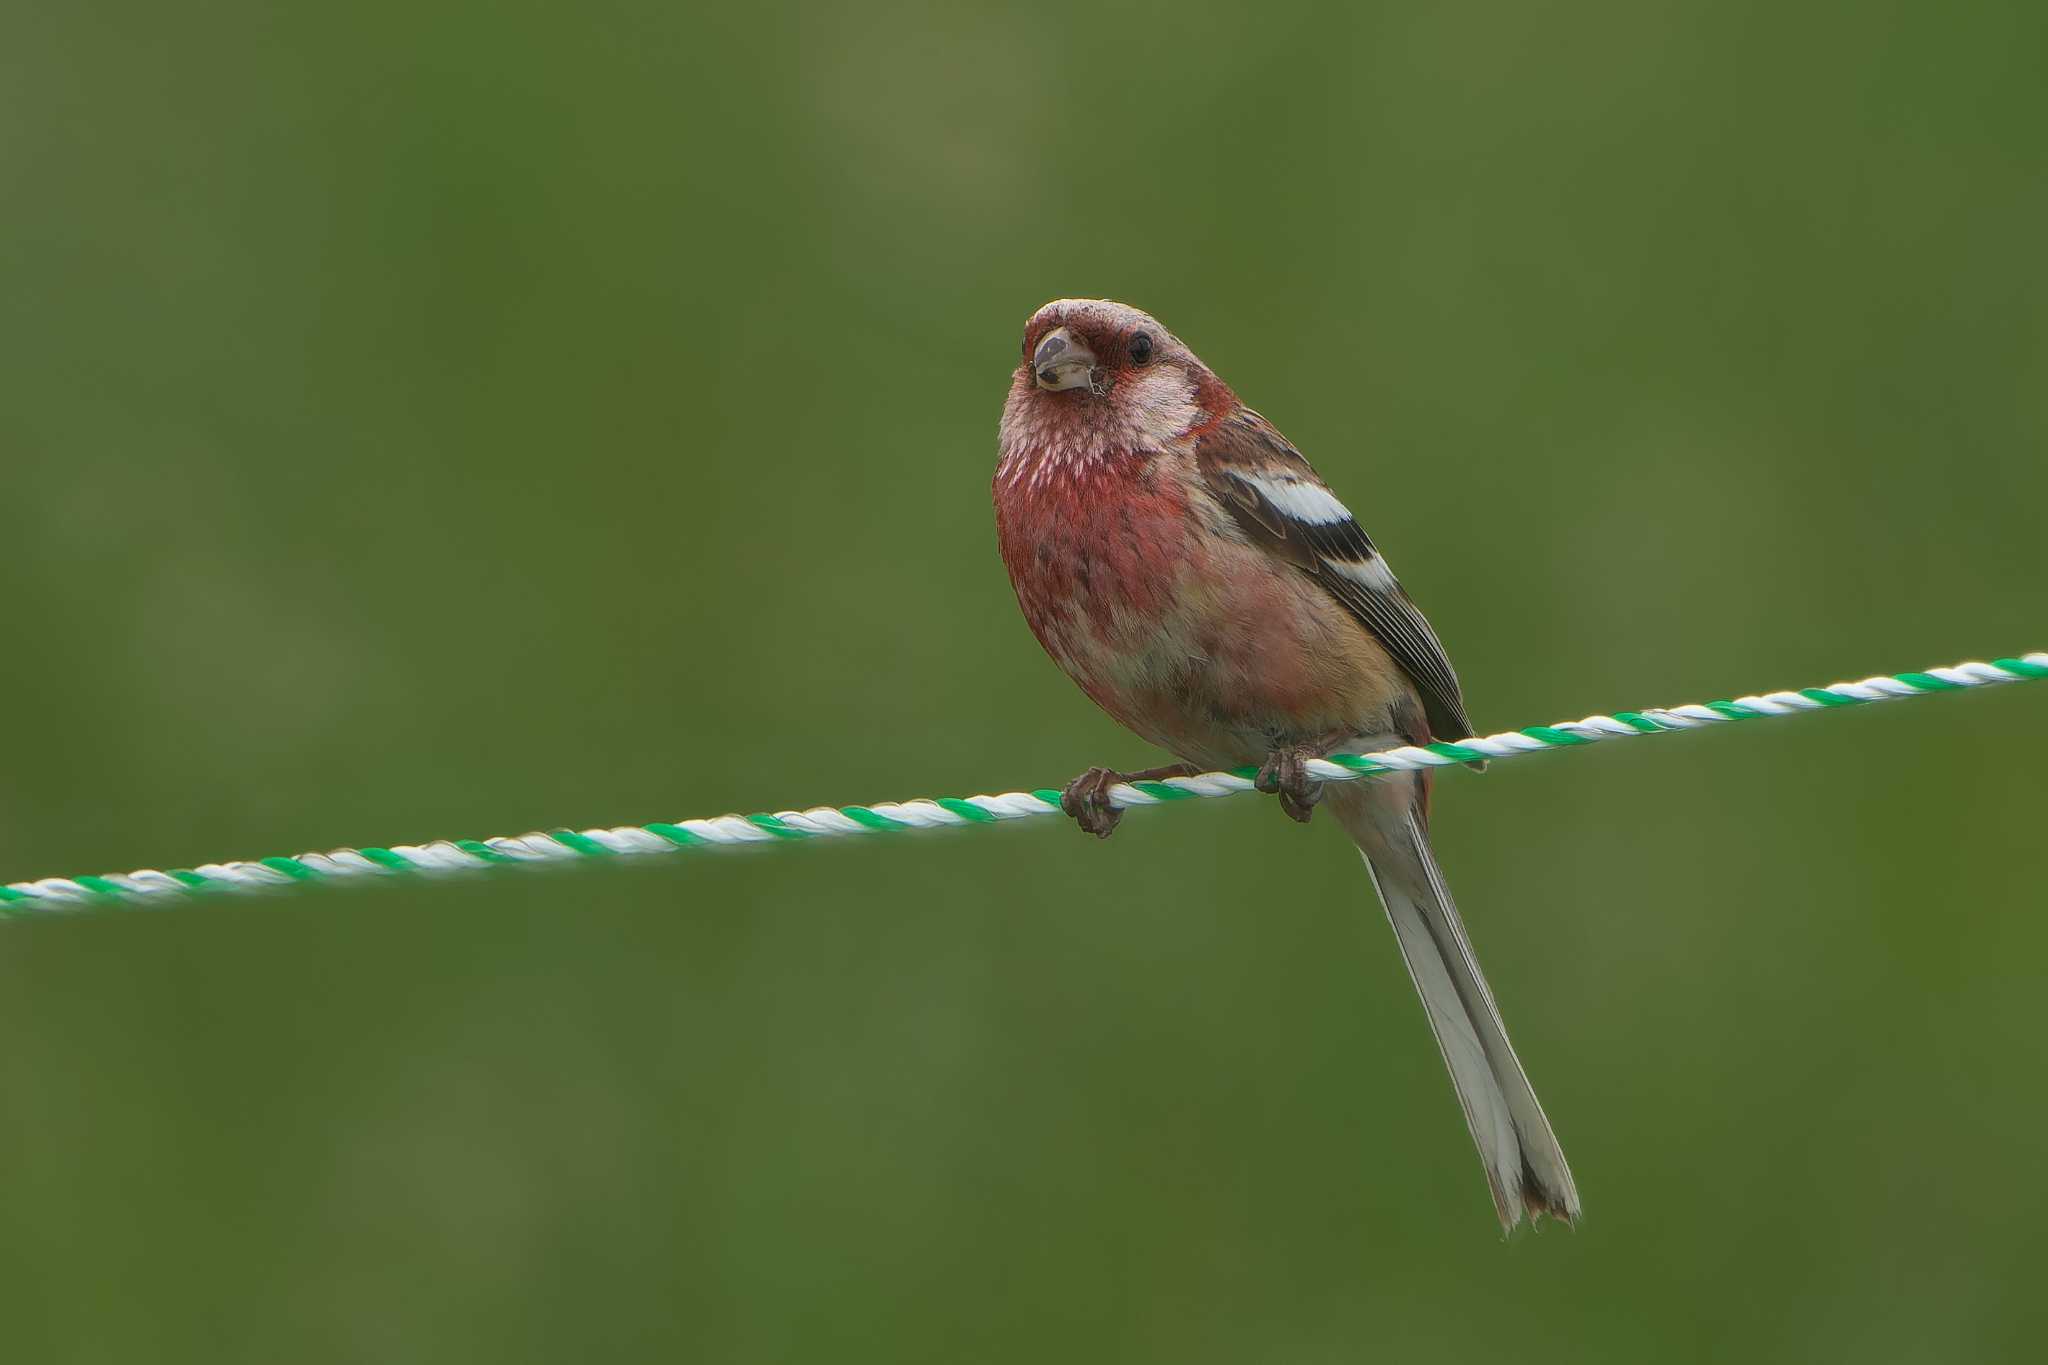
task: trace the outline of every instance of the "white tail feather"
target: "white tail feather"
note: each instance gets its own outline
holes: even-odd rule
[[[1335,803],[1336,811],[1359,845],[1385,908],[1483,1162],[1503,1229],[1511,1229],[1526,1211],[1574,1221],[1580,1214],[1579,1196],[1559,1144],[1514,1050],[1414,808],[1381,798]]]

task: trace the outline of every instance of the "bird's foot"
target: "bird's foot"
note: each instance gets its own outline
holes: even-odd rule
[[[1110,803],[1110,791],[1118,784],[1192,775],[1194,769],[1185,763],[1131,773],[1127,773],[1105,767],[1092,767],[1068,783],[1061,794],[1061,808],[1085,832],[1100,838],[1108,838],[1122,818],[1123,811]]]
[[[1271,751],[1254,780],[1254,785],[1261,792],[1278,795],[1281,808],[1291,819],[1305,824],[1311,821],[1314,808],[1323,797],[1325,783],[1309,774],[1307,761],[1324,756],[1322,747],[1298,745]]]
[[[1125,773],[1096,765],[1066,784],[1061,797],[1061,808],[1085,832],[1100,838],[1108,838],[1121,820],[1123,812],[1111,805],[1109,794],[1112,787],[1127,780]]]

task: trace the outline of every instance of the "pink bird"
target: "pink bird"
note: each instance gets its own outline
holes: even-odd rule
[[[1575,1220],[1581,1205],[1562,1150],[1512,1046],[1429,843],[1429,773],[1338,785],[1325,793],[1304,766],[1313,757],[1470,735],[1460,684],[1435,634],[1356,521],[1303,457],[1265,418],[1248,408],[1190,349],[1141,310],[1107,300],[1056,300],[1031,316],[1003,414],[993,491],[1000,549],[1025,618],[1045,650],[1105,712],[1182,763],[1135,774],[1095,766],[1067,786],[1062,805],[1085,831],[1107,838],[1121,817],[1107,796],[1117,782],[1259,764],[1258,785],[1302,823],[1323,800],[1366,859],[1476,1143],[1503,1229],[1513,1229],[1524,1211]]]

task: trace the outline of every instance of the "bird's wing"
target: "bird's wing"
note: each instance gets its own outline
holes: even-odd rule
[[[1302,455],[1261,416],[1246,409],[1199,439],[1196,451],[1198,466],[1210,490],[1255,544],[1297,566],[1314,579],[1371,631],[1418,688],[1434,738],[1455,740],[1472,734],[1457,677],[1436,634],[1404,591],[1370,539]]]

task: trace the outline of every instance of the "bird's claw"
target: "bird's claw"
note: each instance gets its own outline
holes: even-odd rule
[[[1324,783],[1309,774],[1307,762],[1321,754],[1311,748],[1298,746],[1276,750],[1270,753],[1253,781],[1260,792],[1278,795],[1281,808],[1291,819],[1304,824],[1311,822],[1314,807],[1323,799]]]
[[[1127,780],[1127,775],[1109,768],[1097,766],[1090,768],[1067,784],[1061,795],[1061,808],[1085,832],[1106,840],[1115,829],[1124,813],[1110,804],[1110,789]]]

